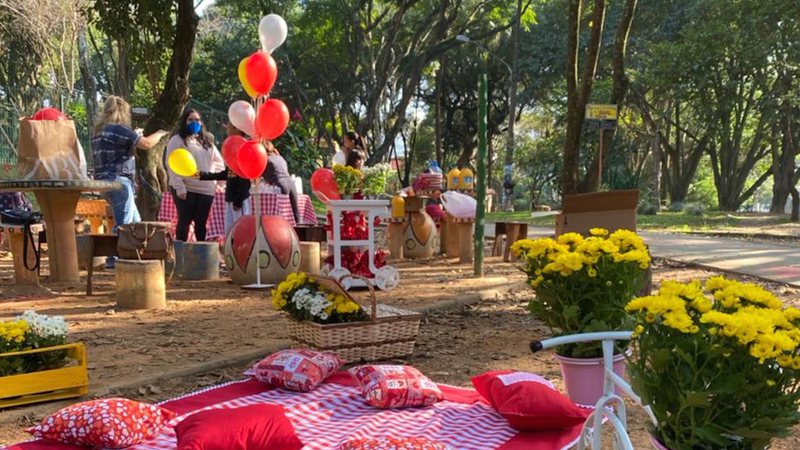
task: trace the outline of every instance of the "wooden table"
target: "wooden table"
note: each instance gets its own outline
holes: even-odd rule
[[[32,191],[35,195],[45,221],[50,265],[51,280],[58,282],[79,282],[79,271],[74,220],[77,205],[81,192],[88,191],[104,191],[122,188],[120,184],[116,182],[93,180],[38,180],[34,181],[0,181],[0,191]]]
[[[518,241],[527,238],[528,230],[528,223],[524,222],[497,222],[495,225],[495,242],[492,253],[493,256],[498,256],[502,253],[504,262],[510,261],[510,249],[513,244]],[[501,247],[504,236],[505,246]]]

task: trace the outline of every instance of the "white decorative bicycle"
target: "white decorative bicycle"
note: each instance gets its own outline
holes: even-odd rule
[[[613,371],[614,341],[630,340],[633,332],[627,331],[619,332],[599,332],[560,336],[540,341],[531,341],[530,348],[533,353],[558,346],[577,343],[602,342],[604,369],[604,383],[603,394],[596,404],[593,413],[587,418],[582,430],[578,448],[583,449],[602,450],[602,427],[604,423],[609,423],[613,430],[613,449],[618,450],[634,450],[627,431],[627,415],[626,406],[623,399],[615,393],[615,387],[626,394],[635,402],[643,407],[653,423],[657,423],[650,407],[642,404],[641,398],[634,393],[629,383]]]

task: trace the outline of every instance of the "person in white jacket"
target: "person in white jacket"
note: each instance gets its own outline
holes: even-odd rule
[[[176,240],[186,241],[188,237],[189,227],[193,221],[195,236],[198,242],[206,239],[207,222],[216,191],[217,181],[201,180],[191,177],[182,177],[168,168],[170,190],[173,196],[178,212],[178,222],[176,228]],[[177,131],[168,142],[166,149],[166,162],[174,150],[184,148],[190,152],[196,161],[198,172],[218,172],[224,170],[225,166],[222,156],[215,145],[213,136],[205,130],[200,114],[195,109],[189,109],[181,116]]]

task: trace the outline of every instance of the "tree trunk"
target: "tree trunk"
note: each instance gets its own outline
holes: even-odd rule
[[[622,110],[629,88],[630,82],[625,72],[625,61],[627,50],[627,46],[638,0],[626,0],[623,15],[616,32],[612,65],[612,88],[611,103],[617,105],[618,113]],[[585,177],[579,188],[579,192],[593,192],[599,190],[600,184],[600,179],[599,175],[602,171],[602,167],[598,167],[602,162],[598,151],[595,156]],[[603,150],[606,156],[611,153],[617,127],[603,132]]]
[[[578,193],[579,183],[578,162],[586,105],[591,93],[598,62],[606,9],[606,0],[595,0],[590,41],[586,49],[586,59],[582,75],[579,80],[579,50],[580,24],[582,0],[570,0],[569,7],[567,51],[568,55],[567,74],[567,130],[563,158],[562,186],[564,195]]]
[[[86,39],[85,30],[81,30],[78,37],[79,67],[83,84],[84,96],[87,118],[87,129],[91,135],[93,132],[93,123],[97,115],[97,90],[95,80],[91,68]]]
[[[199,19],[195,12],[193,0],[178,0],[177,24],[173,50],[162,93],[154,105],[151,116],[144,128],[144,134],[147,135],[161,129],[172,129],[189,99],[189,76],[194,45]],[[161,194],[167,189],[163,164],[163,145],[159,145],[148,151],[137,151],[137,170],[139,177],[139,186],[137,200],[137,205],[143,220],[156,220],[160,206]]]

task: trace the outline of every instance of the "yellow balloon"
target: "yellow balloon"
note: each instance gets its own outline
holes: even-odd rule
[[[250,85],[247,79],[245,70],[247,62],[250,57],[245,57],[247,58],[242,59],[238,67],[238,76],[241,84],[244,89],[250,98],[257,98],[258,94]]]
[[[197,171],[197,165],[195,159],[189,151],[183,148],[177,148],[169,155],[168,164],[171,170],[178,175],[184,177],[189,177],[194,175]]]

